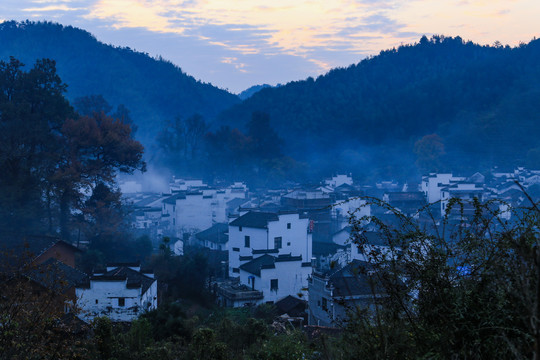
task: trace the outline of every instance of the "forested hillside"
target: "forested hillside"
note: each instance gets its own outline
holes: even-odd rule
[[[86,31],[51,23],[5,22],[0,25],[0,61],[14,56],[31,67],[39,57],[56,60],[58,73],[68,86],[67,97],[77,108],[77,98],[100,94],[113,107],[126,106],[109,115],[124,114],[126,107],[138,130],[135,136],[165,165],[176,164],[173,170],[182,172],[197,171],[197,176],[205,176],[209,169],[217,176],[227,177],[224,172],[236,168],[253,169],[261,166],[261,158],[253,159],[249,144],[253,143],[248,125],[255,113],[269,117],[268,132],[282,140],[266,150],[264,157],[273,159],[266,167],[277,168],[281,178],[288,178],[294,168],[310,175],[340,171],[378,177],[415,177],[421,172],[438,170],[477,171],[496,165],[540,167],[540,148],[536,140],[540,134],[540,39],[513,48],[501,45],[481,46],[457,37],[423,37],[418,43],[384,51],[349,67],[335,69],[324,75],[275,87],[249,89],[242,103],[237,96],[196,80],[171,63],[127,48],[118,48],[101,43]],[[190,123],[193,130],[177,125]],[[244,177],[244,170],[234,175]]]
[[[209,84],[205,84],[182,72],[180,68],[165,60],[151,58],[146,54],[127,48],[119,48],[101,43],[88,32],[73,27],[50,23],[16,22],[10,21],[0,24],[0,60],[8,61],[10,56],[14,56],[31,68],[37,59],[48,58],[56,61],[58,74],[68,86],[66,96],[70,100],[85,96],[100,95],[114,107],[123,104],[130,110],[132,119],[139,128],[137,135],[147,146],[155,140],[157,131],[166,120],[170,120],[177,116],[186,117],[199,113],[209,120],[222,110],[239,101],[236,96]]]
[[[540,130],[540,40],[535,40],[514,48],[497,44],[493,46],[482,46],[451,37],[434,36],[430,39],[423,37],[419,43],[385,51],[346,68],[336,69],[316,79],[294,82],[278,88],[266,88],[221,114],[221,121],[240,127],[246,123],[253,111],[262,111],[270,114],[271,124],[284,140],[288,154],[314,164],[340,166],[351,164],[378,168],[380,176],[411,171],[414,161],[421,171],[448,169],[468,170],[495,165],[519,165],[540,166],[540,149],[537,142]]]

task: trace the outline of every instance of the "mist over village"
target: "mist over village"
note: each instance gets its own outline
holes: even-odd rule
[[[39,0],[0,3],[0,322],[0,359],[321,359],[538,359],[540,351],[540,46],[535,23],[540,7],[532,1],[440,2],[353,1],[242,4],[222,1]]]

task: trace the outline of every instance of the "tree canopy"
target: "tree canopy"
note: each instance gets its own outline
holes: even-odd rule
[[[25,71],[21,62],[12,57],[9,62],[0,61],[0,147],[0,166],[3,170],[0,176],[0,207],[3,235],[12,235],[24,232],[47,231],[53,233],[59,230],[64,238],[69,239],[74,208],[79,209],[85,193],[93,191],[100,183],[112,189],[115,185],[115,177],[118,172],[131,173],[136,170],[145,170],[145,164],[142,158],[143,146],[132,138],[130,126],[101,112],[80,117],[63,96],[67,87],[56,73],[55,62],[48,59],[38,60],[32,69]]]

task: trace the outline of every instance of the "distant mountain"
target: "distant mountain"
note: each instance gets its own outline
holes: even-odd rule
[[[238,94],[238,96],[241,100],[245,100],[252,96],[256,93],[265,88],[271,87],[271,85],[267,84],[263,84],[261,85],[256,85],[252,86]]]
[[[389,50],[345,68],[334,69],[325,75],[291,83],[278,88],[267,88],[220,114],[220,121],[242,128],[254,111],[268,112],[272,125],[285,141],[287,153],[311,165],[335,167],[378,167],[380,175],[391,176],[410,171],[415,161],[421,171],[448,169],[476,169],[497,164],[513,166],[520,164],[540,167],[540,39],[514,48],[499,46],[482,46],[454,37],[435,36],[430,39],[423,37],[418,43]]]
[[[69,26],[64,26],[48,22],[20,22],[9,21],[0,24],[0,60],[8,60],[10,56],[14,56],[30,67],[38,58],[50,58],[56,60],[58,73],[68,86],[67,98],[71,101],[78,97],[101,94],[113,107],[123,103],[131,112],[131,116],[139,129],[136,135],[147,145],[152,144],[158,131],[164,121],[179,116],[185,118],[195,113],[200,113],[207,120],[213,119],[220,111],[240,101],[238,97],[226,91],[201,82],[186,74],[178,67],[163,59],[155,59],[146,54],[127,48],[114,47],[100,42],[88,32]]]

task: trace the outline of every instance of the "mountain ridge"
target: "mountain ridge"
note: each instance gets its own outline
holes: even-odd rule
[[[181,68],[161,58],[152,58],[146,53],[135,51],[127,47],[116,47],[102,43],[86,30],[50,22],[25,22],[7,21],[0,24],[0,59],[5,61],[14,56],[30,67],[38,58],[50,58],[56,61],[58,74],[68,86],[66,97],[71,101],[79,97],[100,94],[113,106],[123,104],[130,110],[135,123],[139,129],[138,135],[148,148],[153,144],[158,130],[166,121],[178,116],[186,118],[198,112],[210,121],[222,110],[240,101],[237,96],[207,83],[202,82],[184,73]]]

